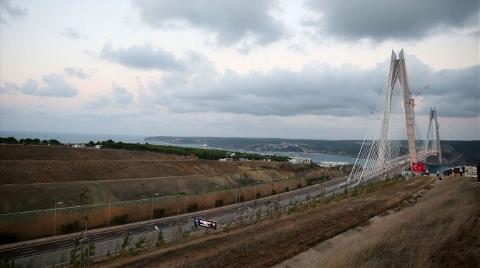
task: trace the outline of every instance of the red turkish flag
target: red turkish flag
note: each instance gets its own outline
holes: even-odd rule
[[[422,173],[426,172],[426,168],[424,163],[420,162],[412,162],[412,172],[417,173]]]

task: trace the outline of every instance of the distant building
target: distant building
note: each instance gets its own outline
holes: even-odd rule
[[[74,148],[83,148],[87,147],[83,144],[75,144],[71,146]]]
[[[324,167],[331,167],[343,165],[348,165],[348,163],[346,162],[321,162],[320,161],[319,166]]]
[[[477,168],[474,166],[465,166],[465,176],[470,177],[477,177]]]
[[[312,162],[310,158],[296,157],[289,159],[289,161],[290,163],[295,164],[311,164]]]

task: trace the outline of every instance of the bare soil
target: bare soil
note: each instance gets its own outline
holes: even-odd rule
[[[251,161],[247,162],[224,163],[217,161],[190,159],[180,156],[148,152],[136,152],[116,150],[79,149],[67,147],[9,145],[0,145],[0,213],[8,213],[51,208],[53,203],[59,200],[63,201],[65,206],[102,203],[108,201],[122,201],[149,198],[155,193],[159,196],[168,196],[177,194],[196,195],[224,189],[233,189],[246,186],[253,186],[257,180],[266,184],[278,182],[283,179],[291,178],[288,182],[279,183],[291,189],[311,183],[320,178],[342,176],[343,172],[334,168],[312,168],[301,165],[291,165],[287,163]]]
[[[152,207],[160,212],[158,217],[173,215],[176,211],[185,212],[191,205],[201,210],[214,207],[217,200],[222,200],[224,205],[235,203],[238,193],[244,201],[255,199],[255,193],[265,196],[304,186],[321,181],[329,177],[338,177],[345,174],[345,170],[334,168],[311,167],[306,165],[292,165],[288,163],[255,161],[227,163],[149,152],[136,152],[117,150],[79,149],[68,147],[33,146],[15,145],[0,145],[0,214],[0,233],[14,234],[19,241],[52,235],[52,224],[55,218],[53,211],[54,204],[62,202],[57,211],[56,224],[58,233],[67,225],[78,224],[87,215],[90,227],[94,228],[107,225],[109,215],[111,223],[116,217],[124,217],[123,223],[150,219]],[[175,195],[182,196],[182,205],[179,205]],[[151,204],[153,195],[157,197]],[[109,209],[107,203],[113,208]]]
[[[324,241],[356,226],[367,224],[370,218],[398,206],[401,202],[410,198],[415,193],[422,189],[429,188],[434,179],[429,177],[420,177],[412,180],[400,182],[393,184],[384,184],[343,199],[311,207],[297,213],[267,220],[254,225],[236,229],[195,240],[190,241],[184,244],[158,250],[140,256],[127,258],[104,264],[107,267],[269,267],[306,250]]]

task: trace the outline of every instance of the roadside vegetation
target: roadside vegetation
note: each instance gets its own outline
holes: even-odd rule
[[[425,198],[413,206],[382,219],[377,223],[361,232],[346,239],[328,251],[323,258],[313,261],[310,255],[308,262],[327,267],[476,267],[480,262],[480,184],[464,177],[450,177],[425,195]]]

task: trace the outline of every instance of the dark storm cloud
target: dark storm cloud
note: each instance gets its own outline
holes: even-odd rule
[[[16,5],[12,5],[10,1],[8,0],[0,0],[0,23],[5,24],[7,24],[7,20],[5,16],[5,15],[9,16],[11,18],[22,17],[26,15],[28,11],[26,9]]]
[[[321,16],[318,20],[307,20],[306,25],[313,26],[322,33],[352,40],[367,38],[381,41],[387,39],[411,39],[422,38],[434,32],[445,32],[452,28],[460,28],[469,23],[478,24],[478,19],[471,19],[479,14],[479,0],[427,0],[419,1],[411,0],[401,1],[369,0],[359,1],[355,0],[335,1],[309,0],[306,6]]]
[[[285,26],[270,14],[277,6],[277,1],[271,0],[245,1],[232,1],[228,0],[208,1],[189,1],[149,0],[136,0],[134,2],[140,11],[141,17],[146,23],[156,28],[162,28],[170,23],[177,21],[186,22],[192,26],[201,28],[214,33],[219,44],[228,46],[232,45],[245,38],[252,38],[254,43],[265,44],[278,40],[283,34]]]
[[[184,69],[184,62],[176,59],[174,55],[159,48],[155,48],[148,44],[146,44],[139,46],[132,46],[126,49],[122,48],[115,49],[109,44],[105,44],[103,48],[100,52],[100,58],[108,61],[118,63],[130,67],[142,69],[156,69],[170,71],[178,71]]]
[[[173,112],[215,112],[260,115],[278,115],[282,116],[306,114],[342,116],[367,115],[374,110],[386,81],[389,63],[385,61],[372,69],[366,70],[346,65],[338,68],[323,64],[309,64],[299,71],[293,71],[277,69],[267,72],[252,72],[246,75],[241,75],[229,70],[222,74],[214,72],[195,72],[171,74],[162,80],[149,86],[148,96],[143,96],[143,99],[166,107]],[[407,65],[412,93],[429,84],[431,89],[424,92],[416,107],[420,113],[426,113],[430,106],[437,106],[437,110],[444,116],[472,117],[478,115],[479,88],[478,84],[479,66],[456,70],[435,71],[412,56],[407,56]]]
[[[480,65],[476,65],[471,67],[458,70],[444,70],[433,72],[430,81],[430,89],[425,91],[424,96],[424,101],[430,106],[436,106],[438,111],[439,115],[445,116],[463,117],[480,116]],[[423,105],[422,110],[426,113],[427,105]]]
[[[77,95],[78,91],[76,88],[67,83],[62,75],[58,74],[42,75],[42,79],[46,86],[40,87],[37,81],[32,79],[29,79],[24,83],[20,86],[16,84],[12,83],[5,82],[2,88],[2,93],[15,93],[19,92],[28,95],[46,96],[57,97],[73,97]]]

